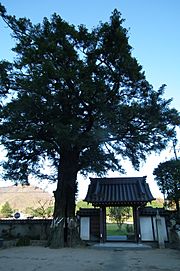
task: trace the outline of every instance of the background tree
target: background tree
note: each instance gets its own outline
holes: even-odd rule
[[[80,201],[77,201],[76,206],[76,211],[80,210],[80,208],[93,208],[92,204],[90,204],[82,200],[78,200]]]
[[[174,201],[176,205],[176,209],[179,213],[180,209],[179,210],[180,193],[180,161],[179,159],[175,160],[173,159],[159,164],[157,168],[154,169],[153,174],[155,175],[155,179],[161,191],[164,195],[165,198],[170,200]]]
[[[12,217],[13,211],[13,210],[10,205],[9,202],[7,202],[3,205],[2,205],[1,209],[1,213],[2,217],[7,218]]]
[[[52,217],[53,215],[53,206],[51,206],[51,204],[52,202],[47,201],[43,202],[40,200],[38,201],[39,207],[35,208],[29,207],[26,209],[26,212],[30,215],[34,217],[47,218]]]
[[[153,208],[163,208],[164,204],[164,199],[162,198],[156,198],[156,200],[154,200],[151,202],[146,205]]]
[[[77,173],[87,174],[92,172],[98,174],[105,174],[109,169],[123,172],[120,159],[129,158],[135,168],[139,168],[140,160],[145,159],[147,154],[165,148],[169,139],[174,136],[173,127],[179,123],[179,115],[175,109],[170,109],[170,100],[163,99],[164,85],[157,91],[147,82],[142,68],[131,54],[131,47],[128,42],[128,32],[122,25],[123,21],[119,12],[114,10],[109,22],[102,23],[91,31],[82,25],[76,27],[65,22],[59,15],[55,14],[50,19],[44,18],[42,24],[33,25],[30,20],[7,15],[5,8],[1,5],[0,9],[2,18],[12,31],[12,36],[16,41],[16,45],[13,49],[17,56],[12,64],[3,60],[0,65],[0,93],[3,98],[0,116],[1,120],[0,126],[1,142],[7,150],[7,159],[4,163],[4,178],[24,183],[28,183],[29,174],[33,174],[42,179],[49,176],[42,175],[41,168],[47,158],[54,170],[53,176],[48,177],[57,182],[57,188],[54,193],[55,201],[51,243],[53,247],[63,246],[68,240],[67,218],[73,218],[75,214],[75,200],[77,189]],[[66,226],[64,235],[64,221]]]
[[[109,210],[109,216],[111,220],[115,220],[120,230],[121,230],[121,228],[124,222],[128,220],[129,218],[133,216],[132,212],[132,208],[130,207],[110,207]]]

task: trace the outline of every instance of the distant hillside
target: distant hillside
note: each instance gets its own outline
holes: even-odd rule
[[[2,206],[5,202],[9,202],[9,203],[12,208],[13,209],[18,211],[25,212],[25,211],[27,207],[31,207],[35,208],[40,207],[39,201],[42,204],[46,202],[48,206],[49,205],[53,205],[53,196],[49,193],[40,188],[33,186],[25,186],[17,185],[19,186],[0,187],[0,206]]]

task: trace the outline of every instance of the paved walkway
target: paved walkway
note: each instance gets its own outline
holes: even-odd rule
[[[127,242],[108,242],[104,243],[99,243],[91,246],[94,248],[102,248],[106,249],[104,248],[115,249],[125,249],[123,250],[130,249],[141,250],[148,249],[152,249],[152,247],[148,245],[140,243],[139,244],[135,243]]]

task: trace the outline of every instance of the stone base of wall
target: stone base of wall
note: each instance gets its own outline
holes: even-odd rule
[[[7,241],[3,240],[2,239],[0,248],[9,248],[15,246],[16,246],[17,240],[9,240]]]
[[[2,240],[1,238],[0,249],[4,249],[16,246],[22,246],[19,243],[19,239],[7,240],[9,241],[5,240]],[[28,245],[33,246],[40,246],[47,247],[48,245],[48,241],[46,240],[30,240]]]
[[[40,246],[47,247],[48,245],[48,241],[46,240],[30,240],[30,245],[33,246]]]
[[[180,231],[177,231],[172,229],[169,231],[170,241],[170,247],[175,249],[179,249],[180,251]]]

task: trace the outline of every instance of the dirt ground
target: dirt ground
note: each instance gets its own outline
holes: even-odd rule
[[[0,271],[142,271],[155,271],[159,270],[164,271],[180,271],[180,251],[169,249],[158,249],[136,250],[108,249],[82,248],[73,248],[53,249],[42,247],[36,247],[31,246],[27,247],[14,247],[6,249],[0,249]]]

